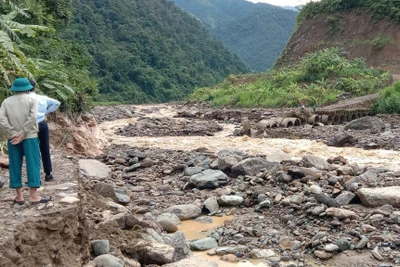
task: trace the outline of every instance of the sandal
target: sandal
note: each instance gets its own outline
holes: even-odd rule
[[[25,203],[24,199],[23,201],[17,201],[15,198],[13,201],[13,204],[17,204],[21,206],[25,204]]]
[[[30,204],[34,205],[42,203],[47,203],[52,200],[52,197],[46,196],[42,196],[40,200],[41,201],[30,202]]]

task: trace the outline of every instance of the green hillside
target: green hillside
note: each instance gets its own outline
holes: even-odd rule
[[[115,101],[135,103],[160,102],[182,99],[193,91],[195,87],[215,85],[231,73],[245,73],[250,71],[237,56],[229,52],[221,42],[215,40],[199,21],[177,7],[174,3],[162,0],[73,0],[73,17],[69,27],[63,32],[63,37],[67,39],[77,41],[85,45],[93,56],[93,62],[91,70],[92,75],[99,81],[100,101]]]
[[[294,28],[296,19],[298,12],[266,4],[256,4],[243,0],[172,0],[178,5],[200,19],[203,23],[216,37],[227,45],[231,51],[239,56],[253,71],[260,72],[272,68],[276,60],[285,46]]]

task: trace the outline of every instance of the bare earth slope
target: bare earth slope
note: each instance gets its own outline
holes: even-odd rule
[[[394,21],[388,20],[384,20],[374,23],[371,19],[371,14],[365,13],[357,13],[351,11],[331,14],[320,14],[302,23],[295,31],[277,62],[277,66],[284,66],[289,65],[293,62],[297,62],[306,54],[322,48],[333,47],[340,47],[347,53],[350,59],[361,57],[365,58],[368,65],[375,67],[386,68],[394,73],[400,73],[400,25]],[[329,17],[339,19],[338,29],[335,33],[329,32],[327,19]]]

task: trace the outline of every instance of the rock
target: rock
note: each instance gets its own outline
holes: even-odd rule
[[[238,206],[242,204],[244,200],[242,196],[222,195],[218,200],[218,204],[222,206]]]
[[[190,243],[190,247],[192,250],[201,251],[207,250],[218,247],[218,243],[217,242],[214,238],[208,237],[206,238],[200,239],[192,242]]]
[[[115,202],[119,202],[119,199],[117,198],[115,190],[113,186],[109,184],[103,183],[97,183],[94,188],[94,192],[104,197],[113,199]]]
[[[118,203],[126,205],[127,204],[130,202],[130,197],[124,194],[119,193],[115,193],[115,198],[116,196],[117,200]]]
[[[353,120],[349,122],[344,126],[344,130],[376,130],[381,131],[385,129],[385,124],[383,120],[377,117],[373,117],[367,116],[359,119]]]
[[[173,234],[171,234],[163,235],[163,239],[165,243],[166,244],[173,247],[174,248],[174,252],[173,261],[178,261],[183,259],[186,258],[191,255],[191,253],[189,245],[186,240],[185,235],[181,232],[177,232]]]
[[[96,267],[124,267],[124,262],[120,259],[114,256],[109,254],[104,254],[106,255],[102,255],[95,258],[94,261],[96,265]]]
[[[201,167],[187,167],[184,172],[184,175],[187,176],[191,176],[195,174],[199,173],[203,171],[203,168]]]
[[[176,262],[163,265],[163,267],[207,267],[218,267],[218,264],[214,262],[209,261],[196,256],[192,256],[192,257]]]
[[[122,259],[124,263],[125,267],[141,267],[140,263],[132,259],[127,258],[123,256],[121,256]]]
[[[243,119],[241,123],[243,128],[243,134],[246,135],[250,136],[251,134],[250,135],[251,131],[251,126],[250,121],[246,118],[247,119]]]
[[[232,254],[226,254],[228,255],[223,255],[221,258],[222,261],[231,262],[238,262],[240,261],[238,257]]]
[[[322,193],[322,189],[317,185],[314,184],[310,186],[310,191],[314,194],[320,194]]]
[[[276,180],[281,182],[288,183],[292,182],[293,178],[289,175],[283,172],[279,172],[276,176]]]
[[[314,169],[307,168],[301,167],[296,167],[287,171],[289,175],[291,175],[293,179],[300,179],[304,177],[309,176],[313,178],[313,179],[317,179],[321,177],[321,173],[318,170]]]
[[[218,211],[219,209],[219,205],[217,199],[217,197],[209,197],[204,203],[204,209],[208,211],[208,213],[213,213]]]
[[[336,171],[338,176],[339,175],[353,175],[354,173],[354,172],[353,168],[352,168],[348,166],[343,166],[339,167]]]
[[[152,242],[140,240],[132,244],[127,245],[124,249],[125,253],[132,257],[137,257],[138,261],[142,263],[151,264],[156,264],[161,265],[173,262],[175,250],[174,248],[168,245]]]
[[[236,163],[233,167],[232,165],[231,171],[234,176],[247,175],[251,176],[255,176],[262,170],[266,170],[272,173],[276,172],[278,164],[274,162],[266,161],[265,159],[258,157],[254,157],[256,158],[250,158],[243,160],[237,164]]]
[[[328,216],[334,217],[340,219],[358,219],[358,215],[355,212],[344,209],[336,208],[332,207],[330,208],[329,208],[325,211]]]
[[[362,188],[357,191],[357,194],[363,204],[368,207],[377,207],[382,206],[387,204],[392,206],[398,208],[400,207],[400,186],[391,186],[393,187],[373,188]]]
[[[365,182],[370,181],[376,181],[378,176],[377,177],[377,173],[373,170],[369,170],[364,173],[358,176],[354,177],[345,183],[345,187],[348,189],[350,189],[351,185],[357,183]]]
[[[329,197],[329,196],[324,193],[319,193],[321,194],[314,194],[314,198],[315,198],[317,202],[322,203],[329,207],[339,207],[339,206],[338,202],[334,199]]]
[[[242,157],[243,159],[246,155],[246,153],[242,152],[244,151],[228,148],[226,148],[221,150],[216,153],[218,157],[222,157],[236,155]]]
[[[163,228],[163,229],[169,233],[173,233],[177,231],[178,229],[177,225],[172,222],[171,220],[165,219],[160,219],[162,220],[157,220],[157,224],[158,222]]]
[[[377,228],[367,224],[363,224],[361,227],[363,231],[369,233],[369,232],[373,232],[377,230]]]
[[[340,195],[336,197],[336,200],[340,207],[341,206],[347,205],[354,199],[355,195],[355,194],[351,192],[347,191],[343,191]]]
[[[79,202],[80,200],[79,198],[72,196],[65,196],[67,197],[63,197],[60,201],[59,203],[71,204]],[[1,182],[0,184],[1,185]],[[0,187],[1,189],[1,186]]]
[[[330,170],[331,166],[327,161],[323,159],[313,155],[306,155],[302,160],[301,162],[304,167],[315,168],[321,170]]]
[[[276,150],[278,151],[274,151],[266,157],[266,160],[272,162],[281,163],[283,161],[290,161],[291,159],[291,157],[287,154],[284,152],[280,150]]]
[[[201,172],[197,174],[192,175],[189,180],[190,185],[199,189],[214,189],[222,185],[226,185],[228,183],[229,179],[227,175],[221,171],[219,170],[214,170],[208,169],[206,170]]]
[[[328,252],[334,252],[339,250],[339,247],[337,245],[333,244],[326,244],[324,248],[325,251]]]
[[[385,260],[384,259],[381,255],[378,250],[378,246],[377,246],[372,250],[371,251],[372,255],[378,260],[381,261]]]
[[[174,214],[181,220],[195,219],[196,218],[201,215],[201,209],[197,206],[193,204],[188,204],[186,205],[176,205],[171,207],[167,209],[168,212]]]
[[[347,133],[343,133],[336,135],[333,139],[329,144],[329,145],[338,147],[342,147],[346,144],[348,143],[352,143],[354,141],[354,137],[350,135]]]
[[[111,171],[109,167],[102,163],[96,160],[90,159],[82,159],[78,161],[78,163],[80,172],[84,175],[91,178],[96,178],[102,180],[109,178]]]
[[[136,157],[140,159],[141,160],[145,159],[148,156],[144,153],[139,151],[135,151],[131,150],[133,151],[128,151],[125,153],[129,154],[127,155],[133,158]]]
[[[314,254],[317,258],[324,260],[327,260],[333,257],[334,256],[330,253],[323,251],[316,250],[315,249]]]
[[[366,246],[369,241],[369,239],[367,237],[363,236],[360,241],[356,244],[355,248],[358,249],[362,249]]]
[[[110,240],[93,240],[92,243],[93,251],[96,256],[105,255],[103,254],[108,254],[110,250],[109,241]]]
[[[170,221],[176,225],[178,225],[182,222],[180,220],[175,214],[171,213],[163,213],[157,217],[157,221],[160,220],[161,220],[165,219]]]
[[[218,169],[222,171],[224,171],[228,170],[233,166],[241,161],[243,158],[239,156],[235,155],[231,155],[231,156],[220,157],[218,160]]]
[[[249,251],[249,248],[246,246],[237,246],[233,247],[220,247],[215,250],[216,255],[223,256],[221,255],[234,254],[238,253],[241,254],[245,253]]]
[[[272,257],[276,256],[275,252],[271,249],[252,249],[250,253],[250,257],[254,259],[263,259]]]
[[[392,205],[389,205],[387,204],[379,208],[377,212],[378,212],[383,215],[388,216],[394,211],[394,209]]]
[[[303,197],[299,195],[293,195],[292,197],[291,195],[290,202],[295,204],[297,205],[301,205],[302,201],[303,201]]]
[[[351,242],[349,241],[345,238],[342,238],[337,241],[336,242],[335,244],[339,247],[339,251],[344,251],[349,249],[351,245]]]
[[[327,206],[325,205],[321,205],[316,207],[312,210],[312,214],[316,216],[320,215],[322,213],[326,210]]]

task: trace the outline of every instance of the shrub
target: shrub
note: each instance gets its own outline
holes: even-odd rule
[[[400,114],[400,83],[398,82],[393,85],[394,86],[388,87],[382,92],[381,92],[379,97],[375,104],[374,108],[377,113],[384,114]]]

